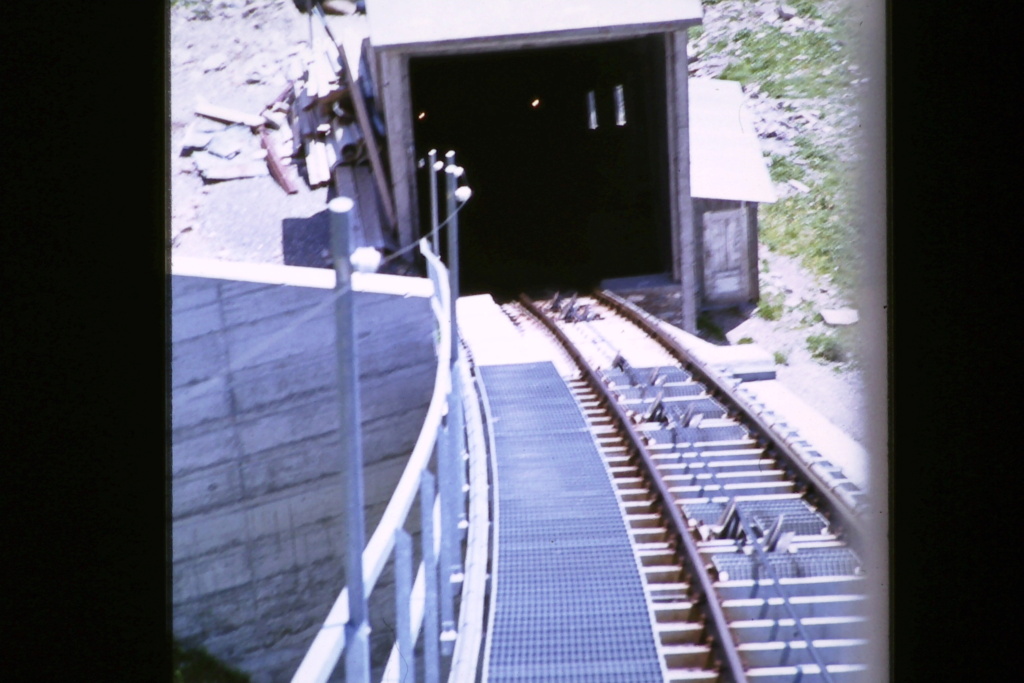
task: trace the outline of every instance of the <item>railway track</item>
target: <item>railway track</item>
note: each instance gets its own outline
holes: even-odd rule
[[[867,579],[862,564],[865,536],[858,514],[863,495],[848,485],[839,486],[820,463],[808,462],[755,414],[747,412],[731,386],[721,383],[656,326],[624,302],[603,292],[590,296],[534,302],[527,298],[503,308],[517,324],[544,325],[580,370],[569,383],[599,445],[627,525],[645,592],[665,680],[779,683],[843,682],[865,680],[869,672]]]

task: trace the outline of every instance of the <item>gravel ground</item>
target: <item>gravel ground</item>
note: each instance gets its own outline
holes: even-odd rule
[[[327,267],[326,189],[312,191],[301,182],[299,193],[287,196],[269,176],[207,184],[198,176],[193,159],[178,155],[187,125],[196,119],[193,108],[201,97],[214,104],[257,113],[286,86],[289,61],[308,40],[307,20],[290,0],[181,1],[171,8],[170,95],[170,129],[171,255],[213,258],[225,260]],[[813,320],[818,309],[848,306],[831,286],[810,274],[791,259],[761,248],[761,296],[781,295],[786,300],[780,320],[770,321],[758,316],[753,308],[711,313],[706,318],[724,332],[725,340],[705,337],[717,343],[737,343],[746,337],[768,351],[785,355],[785,363],[776,367],[779,380],[853,437],[863,442],[863,381],[858,359],[832,364],[810,357],[806,337],[827,330],[822,322]],[[678,296],[663,287],[632,293],[634,302],[672,323],[678,325]],[[780,107],[758,100],[756,90],[748,89],[749,101],[767,145],[774,144],[773,151],[781,152],[774,117],[782,116]],[[706,33],[713,29],[710,22],[729,19],[721,7],[709,13],[706,8]],[[695,69],[703,76],[715,70],[698,63]]]

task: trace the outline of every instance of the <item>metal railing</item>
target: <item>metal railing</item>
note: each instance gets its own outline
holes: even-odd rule
[[[467,624],[465,614],[481,610],[486,566],[486,471],[472,458],[474,447],[466,455],[463,406],[469,374],[460,358],[453,320],[453,300],[447,270],[426,239],[418,242],[434,289],[431,299],[438,364],[431,401],[421,431],[402,475],[378,525],[361,554],[363,601],[373,590],[394,550],[395,563],[396,637],[382,680],[409,682],[415,678],[413,651],[420,629],[424,628],[423,667],[425,683],[439,682],[441,655],[450,656],[459,648],[467,657],[452,666],[452,676],[465,671],[469,660],[475,670],[480,633],[470,625],[472,643],[456,648],[457,632],[453,601],[465,581],[467,588],[462,598],[463,627]],[[326,683],[349,645],[349,657],[356,640],[362,653],[367,653],[368,628],[352,623],[348,585],[340,593],[292,679],[292,683]],[[412,579],[412,540],[403,528],[418,492],[420,496],[422,561]],[[356,683],[356,678],[369,682],[369,661],[351,665],[346,661],[347,680]],[[463,574],[461,542],[468,529],[472,571],[468,577]],[[467,461],[476,489],[470,499],[470,514],[467,520]],[[436,450],[437,478],[427,468]],[[467,424],[472,440],[474,427]],[[481,546],[485,557],[478,557]]]

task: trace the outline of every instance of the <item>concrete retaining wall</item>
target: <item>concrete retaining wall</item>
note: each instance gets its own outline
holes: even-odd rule
[[[189,644],[201,644],[217,657],[248,672],[257,683],[289,680],[344,583],[343,483],[338,440],[334,307],[330,289],[177,274],[171,277],[172,330],[171,335],[173,629],[176,636]],[[419,288],[419,296],[356,292],[368,537],[377,524],[417,437],[431,396],[436,367],[429,299],[422,296],[423,282],[406,279]],[[389,590],[379,588],[373,599],[382,604],[394,600]],[[314,276],[334,278],[329,270]]]

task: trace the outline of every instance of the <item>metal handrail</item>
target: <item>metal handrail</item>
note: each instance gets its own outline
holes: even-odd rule
[[[401,477],[380,521],[366,546],[362,556],[366,596],[372,592],[394,547],[396,532],[404,525],[419,489],[422,476],[427,467],[437,439],[443,417],[448,409],[448,397],[452,387],[451,366],[451,351],[450,294],[446,269],[438,256],[433,253],[426,239],[420,241],[420,249],[428,265],[428,271],[434,286],[431,303],[436,325],[438,365],[431,401],[418,438]],[[339,595],[292,679],[292,683],[326,683],[341,657],[345,647],[345,628],[349,618],[348,586]]]

